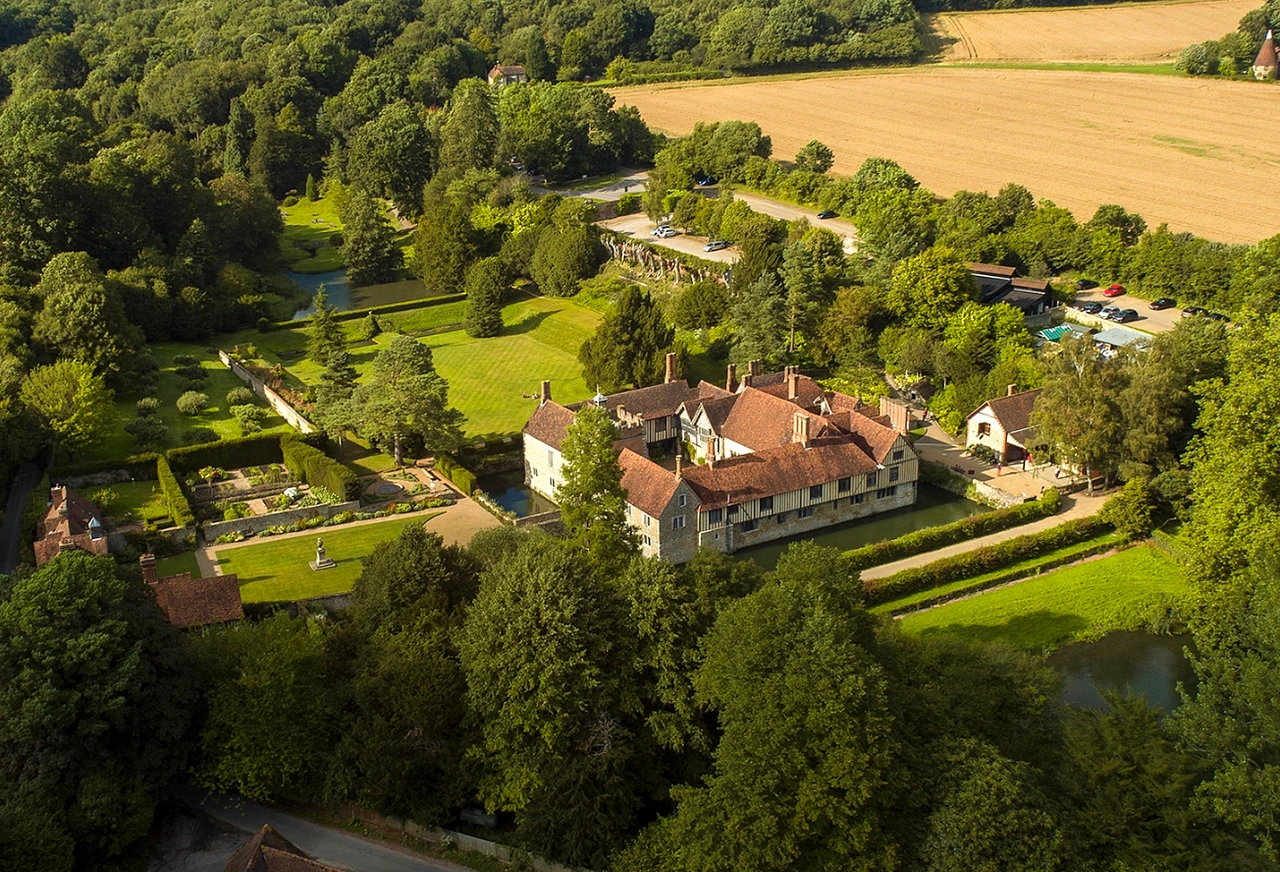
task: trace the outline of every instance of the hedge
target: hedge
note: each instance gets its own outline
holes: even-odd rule
[[[175,448],[167,452],[168,460],[176,474],[184,475],[209,466],[231,469],[249,466],[261,466],[280,462],[282,458],[281,447],[281,436],[277,434],[255,434],[248,436],[222,440],[205,444]]]
[[[452,482],[466,495],[470,495],[475,488],[476,476],[452,457],[446,454],[440,454],[435,457],[435,468],[443,475]]]
[[[334,314],[335,321],[346,321],[364,318],[371,314],[380,315],[413,310],[466,300],[466,293],[455,293],[359,309],[341,311]],[[258,326],[262,332],[281,329],[297,329],[307,323],[296,319],[287,321],[273,322]]]
[[[867,605],[873,605],[968,578],[992,572],[1019,562],[1035,558],[1095,537],[1110,526],[1096,516],[1066,522],[1052,528],[938,560],[924,566],[903,570],[881,579],[863,581]],[[1003,579],[991,583],[1002,583]]]
[[[175,526],[184,527],[192,525],[195,520],[194,514],[178,480],[169,463],[163,456],[158,456],[156,462],[156,474],[161,490],[168,505],[171,518]]]
[[[1007,508],[970,516],[948,525],[932,527],[910,533],[896,539],[883,541],[845,552],[845,556],[851,560],[854,568],[859,570],[872,566],[880,565],[1000,531],[1054,515],[1061,508],[1061,497],[1056,488],[1050,488],[1038,499]]]
[[[139,480],[151,480],[155,475],[156,462],[160,455],[155,453],[145,453],[128,457],[59,466],[52,468],[49,475],[55,481],[119,470],[126,470],[132,478]]]
[[[314,487],[323,487],[346,500],[358,499],[360,492],[360,485],[357,475],[345,465],[330,458],[317,448],[298,438],[290,435],[279,439],[279,447],[285,466],[292,472]]]

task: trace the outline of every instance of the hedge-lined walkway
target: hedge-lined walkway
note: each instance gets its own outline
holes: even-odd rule
[[[1063,510],[1053,516],[985,536],[951,545],[910,557],[862,570],[861,575],[865,580],[883,578],[905,569],[920,567],[944,558],[974,550],[1033,533],[1049,529],[1070,520],[1092,516],[1098,512],[1107,499],[1101,495],[1089,496],[1084,493],[1063,496]]]

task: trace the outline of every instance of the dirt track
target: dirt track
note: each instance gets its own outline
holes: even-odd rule
[[[867,156],[894,158],[934,192],[947,197],[960,189],[992,191],[1011,181],[1026,185],[1037,198],[1049,198],[1086,221],[1101,203],[1118,203],[1143,215],[1153,228],[1161,223],[1226,242],[1251,242],[1280,233],[1280,213],[1270,205],[1280,201],[1280,152],[1275,147],[1276,87],[1253,83],[1137,74],[927,67],[901,72],[774,80],[754,79],[714,85],[649,85],[615,90],[619,103],[636,105],[649,125],[672,134],[684,134],[699,120],[756,120],[773,139],[775,156],[788,157],[816,137],[836,152],[835,173],[852,174]]]
[[[945,13],[932,17],[931,24],[944,49],[943,58],[948,61],[1129,62],[1168,62],[1189,44],[1215,39],[1236,28],[1241,17],[1260,5],[1259,0],[1195,0],[1191,2],[1049,9],[1006,10],[968,13]]]

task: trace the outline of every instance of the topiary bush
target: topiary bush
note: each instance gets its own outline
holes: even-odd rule
[[[147,417],[154,414],[158,410],[159,404],[159,400],[154,397],[146,397],[137,401],[136,405],[137,415],[140,417]]]
[[[221,437],[212,429],[204,427],[197,427],[187,430],[183,435],[183,444],[188,446],[193,445],[199,445],[218,441]]]
[[[207,377],[207,372],[204,367],[196,364],[180,366],[175,368],[175,372],[181,377],[190,380],[204,381]]]
[[[257,399],[256,394],[250,389],[246,387],[237,387],[228,392],[225,398],[228,408],[244,405],[251,405],[255,403]]]
[[[209,407],[209,399],[207,395],[193,390],[188,390],[180,396],[176,402],[176,406],[182,414],[192,416],[199,414]]]
[[[230,412],[239,425],[242,435],[248,435],[260,431],[262,423],[268,416],[267,410],[257,405],[244,404],[232,406]]]
[[[197,358],[191,355],[185,354],[177,355],[173,358],[173,363],[175,367],[184,366],[189,366],[198,364]]]
[[[180,379],[179,384],[180,390],[184,392],[200,392],[203,390],[205,383],[203,379],[191,380],[193,379]]]
[[[125,424],[124,430],[134,437],[139,446],[144,448],[157,446],[163,442],[167,434],[167,425],[159,418],[147,416],[142,416],[134,419]]]

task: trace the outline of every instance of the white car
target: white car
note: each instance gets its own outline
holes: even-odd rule
[[[667,238],[679,235],[679,231],[668,225],[664,225],[656,228],[652,234],[660,238]]]

